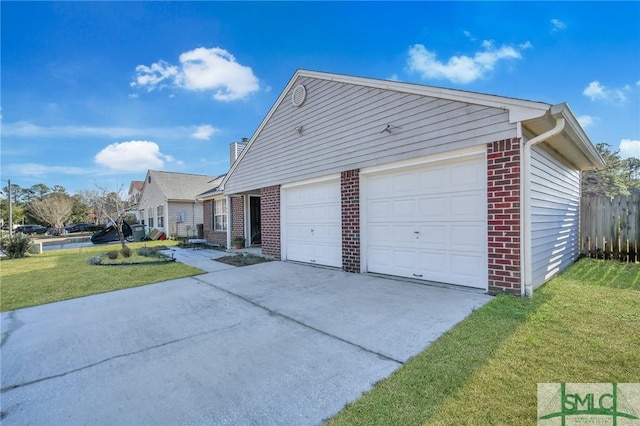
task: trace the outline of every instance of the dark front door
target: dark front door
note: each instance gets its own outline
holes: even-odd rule
[[[260,202],[260,197],[250,197],[250,223],[251,245],[261,245],[261,225]]]

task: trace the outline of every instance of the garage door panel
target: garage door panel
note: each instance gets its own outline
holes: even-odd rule
[[[370,175],[365,174],[365,193],[367,229],[366,266],[369,271],[482,288],[487,288],[486,162],[483,154],[478,156],[427,164],[407,170],[381,172]]]
[[[283,200],[284,207],[283,224],[284,233],[283,244],[286,255],[285,259],[338,267],[342,265],[341,228],[341,205],[339,180],[331,180],[323,182],[284,189]]]
[[[482,224],[452,224],[450,228],[451,240],[450,239],[451,249],[456,250],[482,252],[484,251],[486,243],[486,227]]]
[[[422,196],[419,201],[419,210],[417,216],[422,220],[428,219],[429,220],[445,219],[449,217],[449,202],[447,197],[441,196],[436,196],[430,197]]]

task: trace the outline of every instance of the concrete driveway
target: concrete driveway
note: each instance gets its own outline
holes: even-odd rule
[[[136,424],[309,425],[321,423],[396,369],[460,320],[489,300],[489,296],[472,291],[430,286],[284,262],[273,262],[235,269],[216,262],[212,272],[193,277],[9,312],[2,314],[1,412],[3,425],[62,425],[85,424],[116,425]]]

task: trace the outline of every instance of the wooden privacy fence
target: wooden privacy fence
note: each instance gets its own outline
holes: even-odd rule
[[[581,214],[580,251],[584,256],[603,259],[615,259],[626,262],[639,262],[640,258],[638,252],[640,240],[640,194],[633,194],[628,196],[619,196],[613,197],[588,195],[582,197],[580,214]]]

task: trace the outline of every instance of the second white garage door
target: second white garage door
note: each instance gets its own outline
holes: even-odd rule
[[[376,173],[366,174],[365,196],[366,210],[366,263],[368,271],[386,274],[461,285],[486,289],[487,285],[486,163],[484,154],[471,157]]]
[[[285,259],[330,266],[342,267],[341,226],[341,210],[340,181],[338,177],[320,182],[283,188],[282,198],[283,212],[282,222],[283,236],[283,252]]]

